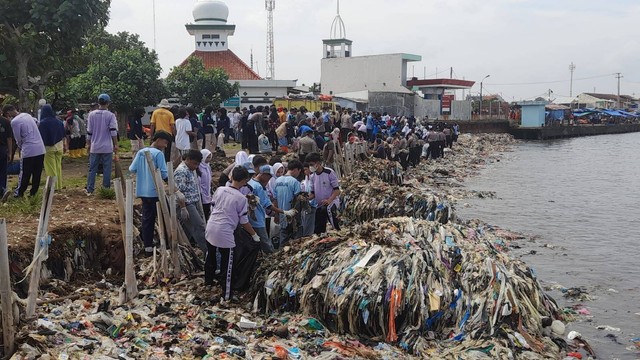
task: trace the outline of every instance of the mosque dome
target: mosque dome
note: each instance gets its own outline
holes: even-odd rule
[[[228,7],[224,2],[216,0],[199,0],[194,6],[192,13],[196,24],[226,24],[228,19],[229,11]]]

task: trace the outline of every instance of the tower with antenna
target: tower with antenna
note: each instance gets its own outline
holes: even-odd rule
[[[330,38],[323,40],[323,48],[324,46],[323,58],[334,58],[351,57],[352,53],[351,49],[352,41],[346,38],[346,31],[344,23],[340,15],[340,9],[339,0],[337,0],[337,13],[332,23],[330,34]]]
[[[265,8],[267,11],[267,62],[266,79],[272,80],[275,79],[274,58],[274,44],[273,21],[273,12],[275,9],[275,0],[265,0]]]

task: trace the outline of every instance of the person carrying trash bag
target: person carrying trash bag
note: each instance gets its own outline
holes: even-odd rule
[[[205,285],[213,285],[217,265],[216,250],[221,253],[220,275],[224,298],[227,301],[231,299],[231,292],[233,288],[234,252],[236,245],[235,233],[237,227],[241,227],[259,247],[260,237],[249,223],[248,214],[248,205],[246,197],[239,190],[246,185],[250,178],[249,171],[242,166],[236,166],[231,173],[231,186],[219,187],[213,195],[211,214],[206,227],[205,236],[207,243],[207,252],[205,264]]]

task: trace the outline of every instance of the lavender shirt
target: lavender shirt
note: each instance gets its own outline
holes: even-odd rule
[[[15,141],[20,149],[21,158],[26,158],[33,157],[45,154],[45,147],[38,128],[35,118],[26,113],[20,113],[11,121],[11,125]]]
[[[117,136],[118,127],[116,118],[114,114],[107,110],[95,110],[90,112],[87,121],[87,141],[91,142],[90,153],[104,154],[113,152],[113,142],[112,138]]]
[[[336,174],[332,169],[324,167],[322,172],[320,174],[312,173],[310,177],[311,186],[311,190],[315,195],[315,199],[320,207],[321,202],[329,198],[333,192],[335,190],[339,189],[339,183]],[[333,200],[332,204],[339,206],[339,197],[337,197]]]
[[[249,222],[248,217],[248,206],[246,197],[240,193],[237,189],[230,187],[219,187],[213,195],[211,214],[206,227],[205,236],[207,240],[211,245],[222,248],[235,248],[234,231],[239,224],[245,224]]]

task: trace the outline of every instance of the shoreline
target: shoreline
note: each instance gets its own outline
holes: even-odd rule
[[[416,192],[432,191],[432,195],[438,195],[451,202],[452,210],[450,214],[454,215],[454,208],[458,201],[468,195],[479,196],[491,196],[491,194],[476,194],[461,185],[465,179],[476,174],[491,158],[499,159],[499,152],[508,151],[508,145],[514,143],[512,139],[506,144],[491,144],[490,139],[497,135],[488,135],[484,136],[473,136],[469,139],[478,142],[465,148],[456,145],[460,152],[452,157],[453,161],[442,160],[420,165],[419,169],[408,171],[404,187],[412,188]],[[190,307],[186,304],[197,304],[201,306],[206,303],[205,299],[200,297],[199,294],[204,294],[199,277],[190,280],[186,279],[174,285],[170,285],[159,289],[148,289],[141,292],[143,298],[147,300],[156,299],[155,303],[163,298],[167,300],[182,300],[182,307]],[[212,308],[214,312],[208,314],[223,313],[232,321],[224,320],[229,324],[239,321],[238,315],[245,315],[256,320],[255,315],[239,308]],[[118,290],[118,285],[102,285],[103,289],[97,291],[89,309],[93,308],[96,303],[114,297]],[[402,349],[387,346],[381,346],[378,352],[388,352],[394,356],[402,358],[410,358]],[[146,301],[139,301],[132,309],[145,310],[147,314],[140,314],[143,320],[150,321],[149,315],[151,308],[142,306]],[[151,264],[147,261],[139,263],[140,267],[139,275],[148,276]],[[306,328],[310,318],[298,318],[297,328]],[[87,307],[86,300],[67,301],[67,306],[73,306],[79,302]],[[197,294],[183,294],[189,287],[200,289]],[[510,237],[512,233],[502,230],[501,237]],[[143,351],[151,346],[146,344],[150,346],[134,346],[139,351]],[[114,318],[125,314],[113,311]],[[263,318],[263,326],[269,323],[269,318]],[[139,329],[142,323],[138,321],[135,325]],[[222,350],[223,346],[218,346],[217,350]],[[437,175],[428,177],[428,173]],[[469,151],[476,151],[475,156]],[[206,319],[200,319],[199,324]],[[507,139],[506,135],[499,136]],[[28,352],[30,348],[22,350]],[[463,161],[460,156],[465,156]],[[455,221],[455,215],[451,218]],[[279,342],[286,342],[284,339]],[[57,326],[55,330],[60,330]],[[316,329],[312,331],[320,331]],[[342,351],[346,351],[343,347]]]

